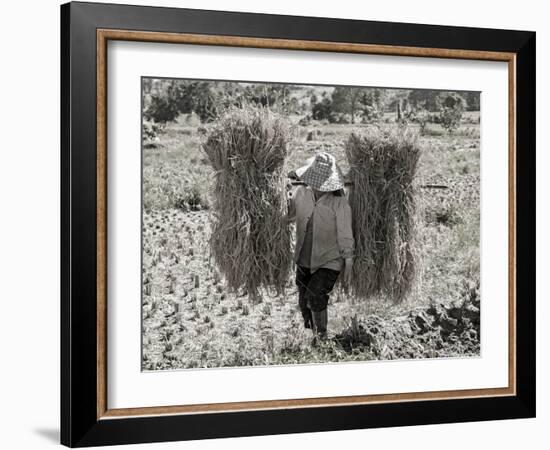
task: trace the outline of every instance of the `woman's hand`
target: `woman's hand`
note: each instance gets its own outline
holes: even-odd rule
[[[344,271],[343,276],[344,274],[344,284],[348,286],[349,286],[351,282],[352,276],[353,259],[351,258],[345,258],[345,262]]]

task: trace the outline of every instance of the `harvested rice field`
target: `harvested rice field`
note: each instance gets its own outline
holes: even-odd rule
[[[477,113],[467,113],[475,117],[450,134],[436,124],[430,124],[420,140],[422,150],[418,163],[416,184],[439,187],[418,188],[418,273],[415,285],[403,301],[399,303],[383,292],[369,301],[355,300],[338,286],[330,298],[328,312],[328,340],[316,346],[311,345],[312,332],[303,326],[292,269],[283,283],[285,291],[277,295],[260,287],[255,298],[245,289],[230,290],[211,250],[214,173],[207,154],[200,149],[205,133],[200,124],[190,124],[188,117],[182,116],[166,126],[156,139],[143,146],[142,287],[142,370],[153,370],[329,362],[475,356],[479,355],[479,224],[479,129]],[[345,154],[345,144],[352,131],[369,125],[328,124],[297,126],[296,137],[289,150],[288,168],[296,168],[321,149],[334,155],[345,172],[349,170]],[[380,126],[394,127],[391,123]]]

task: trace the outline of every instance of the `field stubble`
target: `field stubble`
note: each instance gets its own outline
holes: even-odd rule
[[[449,189],[422,189],[420,198],[421,230],[421,267],[419,281],[413,293],[405,303],[397,306],[378,298],[368,302],[353,301],[339,289],[331,295],[328,327],[335,337],[322,346],[311,347],[311,332],[303,328],[297,305],[297,293],[291,276],[285,295],[277,296],[264,291],[260,303],[251,303],[246,292],[228,293],[209,253],[209,188],[212,178],[212,170],[200,148],[200,138],[196,128],[177,123],[168,127],[155,146],[143,149],[143,210],[142,369],[149,370],[392,359],[466,356],[479,355],[479,129],[469,124],[454,134],[429,135],[422,138],[423,152],[419,167],[418,183],[445,185]],[[301,127],[289,166],[295,168],[321,148],[334,154],[347,172],[342,143],[352,129],[346,125],[332,125],[315,128]]]

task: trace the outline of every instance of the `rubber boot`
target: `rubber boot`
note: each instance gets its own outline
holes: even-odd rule
[[[321,311],[312,311],[313,321],[313,330],[315,337],[321,340],[326,340],[327,336],[327,308]]]

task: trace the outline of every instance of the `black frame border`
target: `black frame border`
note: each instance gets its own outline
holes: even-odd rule
[[[61,343],[61,444],[74,447],[307,432],[535,417],[535,377],[535,125],[536,37],[535,32],[320,18],[73,2],[61,6]],[[284,409],[104,419],[97,419],[97,307],[96,142],[96,29],[112,29],[268,38],[506,52],[516,53],[516,374],[516,396],[511,396]]]

